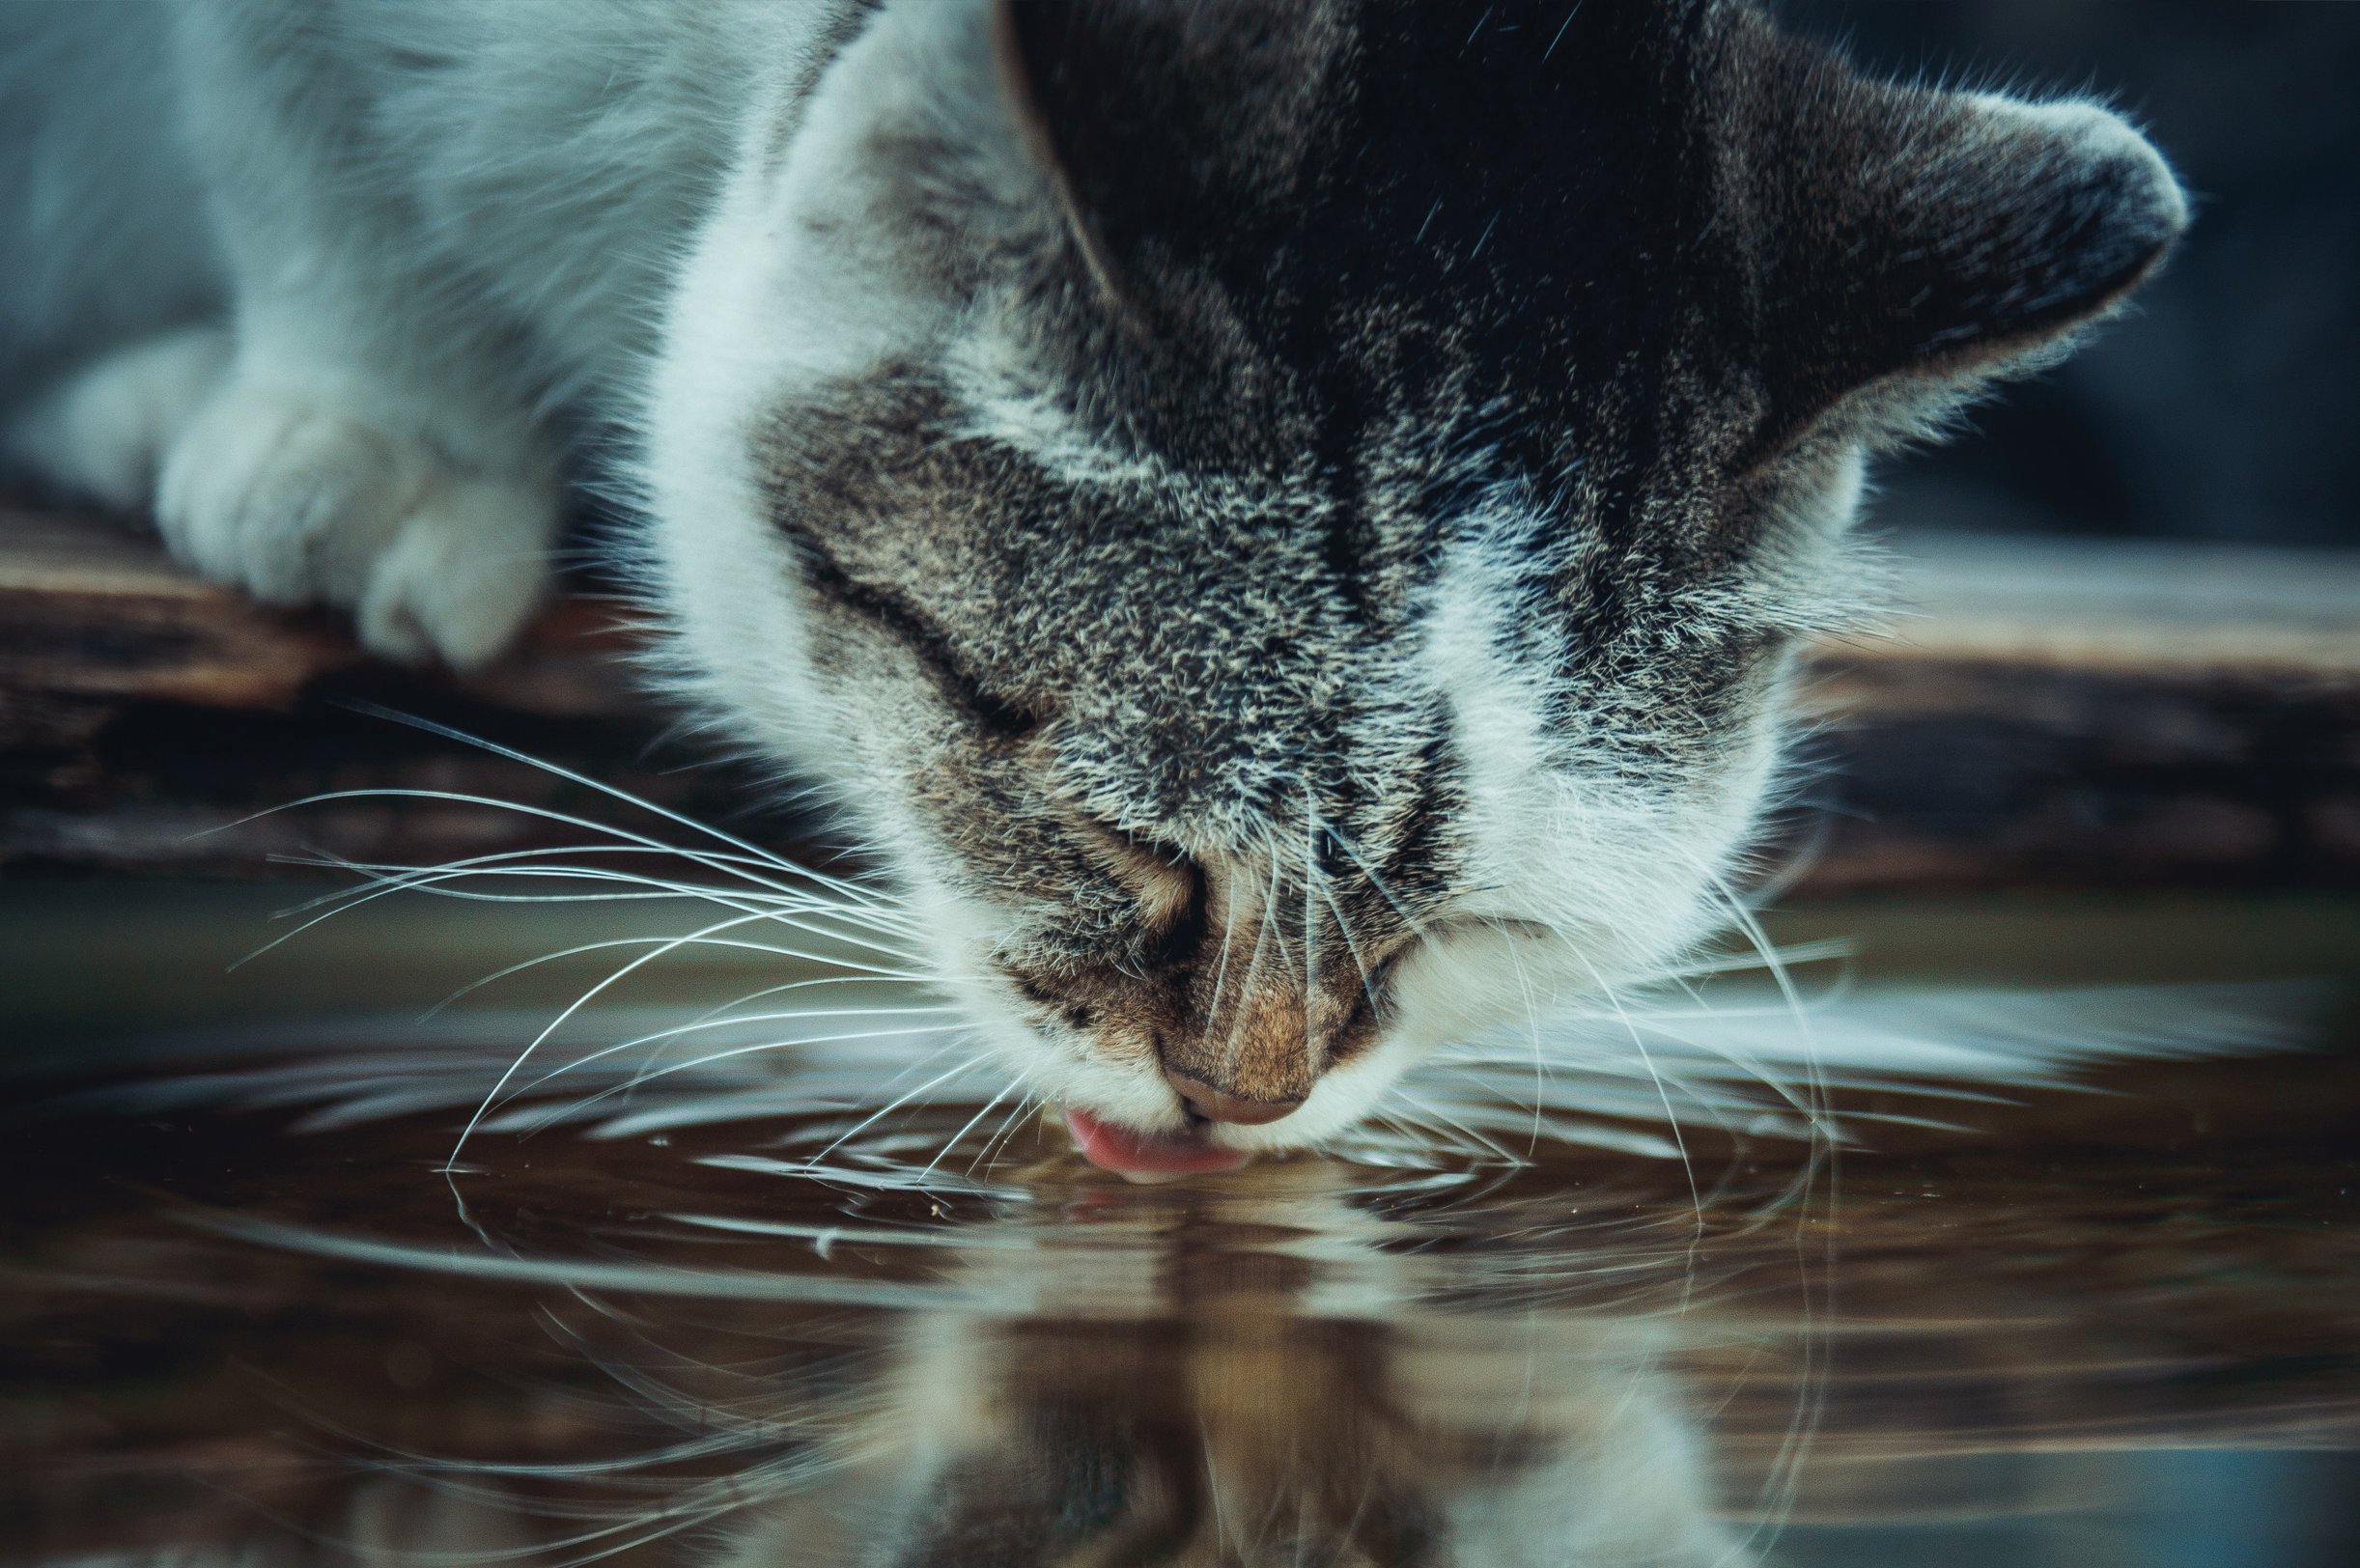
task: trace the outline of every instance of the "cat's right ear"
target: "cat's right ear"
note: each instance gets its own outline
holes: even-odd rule
[[[1758,56],[1745,94],[1749,122],[1730,126],[1738,181],[1755,238],[1758,356],[1773,407],[1769,445],[1793,437],[1853,393],[1883,388],[1956,394],[1986,378],[2041,363],[2083,326],[2107,315],[2157,266],[2187,222],[2187,201],[2163,156],[2120,117],[2085,101],[2031,103],[1990,94],[1950,92],[1875,82],[1811,46],[1781,39]]]

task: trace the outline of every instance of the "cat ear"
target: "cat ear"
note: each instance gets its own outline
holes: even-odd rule
[[[2163,157],[2121,118],[2086,102],[2029,103],[1993,95],[1939,92],[1865,81],[1838,60],[1786,45],[1784,65],[1756,82],[1754,124],[1733,128],[1757,239],[1759,350],[1775,419],[1788,434],[1806,427],[1846,395],[1876,386],[1956,395],[1980,379],[2040,363],[2080,326],[2107,314],[2156,266],[2187,222],[2187,202]]]
[[[1185,3],[1109,4],[1102,0],[994,0],[997,51],[1003,87],[1065,206],[1069,225],[1095,280],[1117,299],[1141,251],[1175,238],[1228,232],[1252,212],[1287,201],[1305,147],[1301,126],[1341,47],[1329,8],[1313,5],[1272,6],[1268,0],[1189,0]]]
[[[995,70],[1004,101],[1040,174],[1054,194],[1068,237],[1103,297],[1111,304],[1120,300],[1113,264],[1098,226],[1084,207],[1049,113],[1055,100],[1043,98],[1042,86],[1058,87],[1061,73],[1044,40],[1047,8],[1021,4],[1019,0],[991,0],[991,36]]]

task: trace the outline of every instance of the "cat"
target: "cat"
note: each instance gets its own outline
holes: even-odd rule
[[[673,684],[746,745],[822,781],[895,876],[979,1038],[1101,1164],[1147,1179],[1331,1138],[1436,1042],[1577,995],[1615,999],[1729,923],[1753,828],[1779,791],[1791,656],[1807,633],[1858,623],[1874,575],[1852,530],[1869,457],[1934,433],[1979,388],[2053,361],[2159,265],[2188,215],[2164,157],[2103,106],[1874,81],[1738,0],[1570,0],[1476,6],[1385,0],[568,0],[488,5],[192,0],[167,9],[14,6],[0,15],[0,266],[12,281],[0,343],[11,451],[50,482],[154,517],[177,555],[266,601],[349,606],[364,642],[396,658],[471,664],[496,653],[533,605],[568,476],[619,488]]]

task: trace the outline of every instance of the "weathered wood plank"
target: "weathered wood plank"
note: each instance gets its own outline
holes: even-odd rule
[[[178,570],[147,541],[101,523],[0,511],[0,744],[37,741],[51,730],[83,728],[98,704],[141,698],[231,709],[287,708],[318,675],[359,659],[351,641],[323,617],[273,614]]]

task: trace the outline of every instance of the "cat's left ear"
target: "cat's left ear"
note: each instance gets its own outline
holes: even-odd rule
[[[1018,0],[990,0],[990,28],[995,72],[1004,106],[1017,126],[1026,150],[1054,194],[1069,239],[1104,298],[1111,304],[1120,300],[1113,263],[1096,221],[1084,208],[1041,93],[1042,61],[1029,57],[1027,45],[1039,28],[1039,17],[1028,14],[1030,32],[1019,24]]]
[[[2110,313],[2159,264],[2187,222],[2187,201],[2163,156],[2120,117],[2086,102],[2030,103],[1989,94],[1947,92],[1870,81],[1835,57],[1791,41],[1760,39],[1727,131],[1738,204],[1748,214],[1755,257],[1758,354],[1778,427],[1793,434],[1860,390],[1953,392],[2043,360],[2082,326]]]

